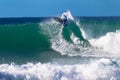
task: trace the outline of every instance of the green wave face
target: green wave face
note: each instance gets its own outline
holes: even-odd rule
[[[17,52],[22,51],[42,51],[46,50],[50,48],[50,43],[47,38],[47,37],[42,34],[39,28],[39,25],[37,24],[9,24],[7,25],[0,25],[0,50],[3,51],[19,51]]]
[[[76,38],[77,37],[80,41],[83,41],[85,43],[82,45],[86,44],[84,45],[90,46],[90,44],[87,39],[86,40],[82,34],[81,29],[80,31],[80,26],[78,26],[75,22],[71,21],[68,23],[70,24],[64,27],[63,28],[62,34],[65,40],[66,40],[72,43],[73,42],[71,38],[71,35],[74,34]]]
[[[84,40],[84,39],[81,32],[79,27],[73,22],[71,21],[69,25],[64,27],[63,29],[63,33],[62,33],[64,38],[69,41],[71,41],[70,36],[73,32],[77,38],[78,37],[80,40]]]

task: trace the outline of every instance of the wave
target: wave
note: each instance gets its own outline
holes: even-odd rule
[[[79,56],[77,55],[84,56],[97,56],[101,57],[106,56],[112,56],[112,54],[110,55],[106,53],[112,53],[114,54],[115,52],[119,53],[119,44],[115,44],[118,42],[119,41],[119,37],[114,40],[114,39],[114,37],[111,37],[112,41],[109,41],[109,38],[102,38],[101,40],[101,37],[103,37],[111,32],[113,32],[113,33],[117,30],[119,30],[119,22],[109,21],[110,20],[104,21],[90,20],[85,22],[84,20],[82,21],[78,19],[74,19],[71,14],[70,12],[66,12],[61,15],[65,14],[69,14],[70,16],[70,17],[68,16],[69,19],[71,19],[68,26],[63,26],[61,25],[57,22],[52,19],[43,23],[40,23],[40,27],[42,27],[42,31],[47,35],[50,36],[50,41],[52,45],[52,49],[57,51],[61,53],[63,55],[68,54],[66,55],[75,56]],[[112,45],[109,45],[113,41],[116,43]],[[114,47],[115,49],[111,51],[110,49]],[[103,44],[103,45],[101,44],[102,42]],[[100,54],[103,53],[102,55]],[[116,33],[115,35],[117,35]]]
[[[32,80],[30,79],[39,80],[99,80],[97,79],[103,80],[107,80],[105,79],[112,80],[119,80],[120,78],[119,74],[120,74],[119,66],[118,65],[116,61],[114,60],[107,59],[105,58],[101,58],[103,59],[99,59],[95,61],[91,61],[90,63],[86,64],[67,65],[60,65],[48,63],[45,64],[37,63],[36,64],[30,63],[19,65],[13,64],[15,63],[9,64],[1,64],[0,67],[0,79],[9,80],[22,80],[20,79],[25,80]]]
[[[66,27],[57,22],[54,19],[50,18],[40,19],[41,21],[34,22],[37,20],[32,20],[33,22],[30,21],[27,22],[23,20],[22,22],[18,23],[19,21],[14,22],[14,21],[10,24],[1,24],[0,27],[0,79],[3,80],[119,80],[120,78],[119,76],[120,72],[119,59],[119,55],[120,49],[119,51],[120,31],[120,22],[118,21],[113,20],[113,21],[108,19],[106,20],[102,18],[100,21],[99,18],[92,19],[94,18],[74,18],[70,12],[71,11],[69,11],[62,14],[67,14],[69,19],[69,23]]]
[[[52,19],[51,19],[48,21],[41,23],[40,24],[40,28],[43,32],[46,35],[50,37],[50,39],[52,46],[51,46],[53,50],[55,50],[59,52],[64,55],[66,54],[69,55],[75,55],[81,53],[85,52],[89,49],[88,46],[90,45],[88,41],[84,38],[80,29],[80,26],[77,25],[75,21],[71,21],[75,19],[73,17],[71,18],[72,14],[71,16],[70,12],[67,12],[65,13],[70,15],[70,18],[68,15],[68,18],[72,20],[69,21],[69,24],[67,26],[63,26],[61,25],[57,22]],[[65,14],[64,12],[63,14]]]
[[[23,23],[24,21],[23,19],[22,24],[17,22],[19,22],[19,20],[17,21],[14,21],[18,23],[16,23],[0,25],[0,51],[14,52],[38,52],[40,53],[46,51],[53,50],[54,52],[56,51],[62,54],[62,55],[77,56],[100,56],[109,55],[106,53],[110,53],[110,55],[117,53],[119,54],[119,33],[120,25],[119,21],[112,20],[106,19],[105,21],[105,17],[103,20],[98,18],[74,18],[70,12],[69,10],[61,15],[66,14],[68,15],[69,23],[67,26],[63,26],[59,23],[54,20],[55,19],[49,18],[41,19],[41,20],[38,24],[38,20],[35,24],[35,20],[30,19],[34,22],[33,23],[30,21],[27,22],[25,18],[25,23]],[[109,49],[114,48],[111,50]],[[111,43],[114,42],[113,44]],[[103,53],[102,55],[100,54]]]

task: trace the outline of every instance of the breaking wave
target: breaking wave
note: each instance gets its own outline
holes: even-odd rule
[[[48,63],[47,64],[35,63],[37,64],[29,63],[21,65],[11,64],[4,64],[0,65],[0,79],[3,80],[22,80],[20,79],[25,80],[99,80],[97,79],[103,80],[107,80],[105,79],[112,80],[119,80],[120,78],[119,73],[120,75],[120,72],[117,62],[114,61],[116,60],[112,60],[103,58],[95,61],[93,61],[87,64],[83,64],[69,65],[60,65]]]

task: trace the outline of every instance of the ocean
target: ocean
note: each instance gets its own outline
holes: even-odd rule
[[[120,17],[72,17],[67,26],[62,25],[51,17],[25,17],[21,18],[0,18],[0,80],[120,80],[120,46]]]

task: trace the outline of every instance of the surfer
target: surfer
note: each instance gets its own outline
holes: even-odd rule
[[[68,19],[67,21],[67,16],[66,15],[62,15],[64,16],[63,21],[63,25],[67,25]]]
[[[58,17],[54,17],[52,18],[65,26],[67,26],[68,23],[68,19],[66,15],[62,15],[64,16],[62,18]]]

